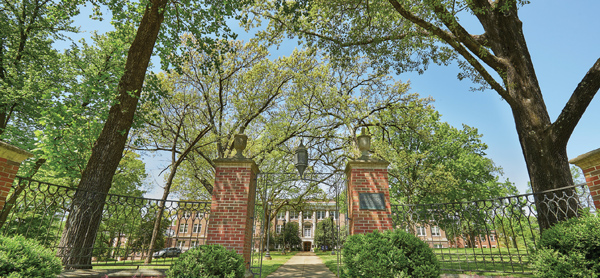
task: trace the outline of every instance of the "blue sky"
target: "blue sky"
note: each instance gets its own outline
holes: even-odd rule
[[[523,23],[524,32],[550,116],[553,120],[558,116],[574,89],[587,71],[600,56],[600,18],[597,14],[600,9],[600,0],[577,0],[569,1],[547,0],[541,1],[537,0],[522,8],[519,15]],[[434,106],[443,115],[442,119],[457,127],[464,124],[477,128],[483,136],[483,141],[488,144],[487,154],[496,164],[504,169],[504,176],[516,184],[521,192],[525,192],[527,181],[529,180],[510,107],[493,91],[477,92],[468,91],[471,85],[470,81],[460,81],[455,77],[459,71],[455,64],[450,66],[431,66],[424,74],[408,73],[395,77],[403,81],[410,81],[412,90],[423,96],[431,96],[436,100]],[[600,119],[600,97],[596,96],[583,116],[569,141],[567,149],[569,159],[600,147],[600,129],[597,124]],[[74,22],[85,31],[97,30],[101,32],[109,30],[108,21],[98,22],[88,20],[86,15],[82,15]],[[146,157],[147,168],[157,183],[162,184],[163,178],[157,176],[167,160],[157,157]],[[288,41],[279,49],[292,49],[297,46],[296,42]],[[162,193],[162,189],[158,188],[149,193],[150,197],[159,197]],[[477,33],[479,29],[469,29],[473,24],[467,20],[461,21],[470,31]],[[249,35],[240,34],[239,39],[248,39]],[[88,37],[90,33],[83,33],[76,37]]]

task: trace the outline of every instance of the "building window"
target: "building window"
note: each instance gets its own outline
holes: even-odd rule
[[[277,225],[276,228],[276,233],[280,234],[282,231],[283,225]]]
[[[308,220],[312,219],[312,212],[310,211],[306,211],[308,212],[303,212],[303,218],[304,220]]]
[[[337,220],[339,216],[339,212],[337,211],[330,211],[330,217],[333,217],[334,220]]]
[[[444,247],[443,246],[442,244],[434,244],[433,247],[434,248],[440,249]]]
[[[280,211],[279,213],[278,211],[277,218],[279,220],[284,220],[285,218],[285,213],[286,215],[285,211]]]
[[[431,235],[434,236],[440,236],[440,230],[438,226],[432,226],[431,229]]]
[[[326,215],[326,211],[317,211],[316,214],[318,220],[320,220],[324,219]]]
[[[311,234],[312,230],[311,226],[304,226],[304,237],[311,237]]]
[[[188,228],[189,224],[180,224],[179,233],[186,233],[188,232]]]
[[[200,233],[201,231],[202,224],[194,224],[193,227],[193,233]]]
[[[191,246],[189,247],[195,247],[199,245],[198,242],[199,241],[191,241]]]
[[[290,211],[289,213],[290,217],[290,220],[298,220],[298,214],[299,216],[298,212],[294,211]]]
[[[489,236],[491,242],[495,242],[495,234],[494,236],[493,234]]]
[[[185,241],[177,241],[177,247],[182,248],[185,246]]]
[[[485,236],[486,235],[480,235],[480,241],[485,242],[486,241]]]
[[[422,226],[418,226],[417,229],[417,236],[426,236],[426,228]]]

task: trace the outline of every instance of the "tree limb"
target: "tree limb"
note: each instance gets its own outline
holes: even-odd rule
[[[396,0],[388,0],[401,16],[428,31],[431,32],[447,43],[466,59],[466,60],[488,83],[494,90],[510,104],[513,105],[515,101],[502,86],[496,81],[476,58],[460,43],[454,35],[449,32],[445,31],[434,25],[418,17],[407,10]]]
[[[583,114],[589,105],[593,98],[600,88],[600,57],[589,70],[577,86],[558,118],[551,126],[551,130],[554,137],[555,143],[565,145],[570,137],[575,127],[578,123]]]
[[[324,40],[332,42],[336,44],[341,47],[359,46],[372,44],[377,43],[399,40],[404,38],[408,35],[404,34],[392,36],[387,36],[375,38],[371,38],[360,41],[346,42],[342,41],[342,40],[331,37],[304,29],[298,29],[297,31],[306,35],[317,37]],[[290,26],[280,19],[270,15],[266,14],[259,14],[277,22],[282,26],[287,28],[291,28]],[[423,31],[422,35],[430,35]]]

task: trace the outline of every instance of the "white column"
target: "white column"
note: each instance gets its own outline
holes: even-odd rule
[[[312,235],[311,233],[313,240],[315,236],[315,234],[317,221],[316,220],[316,211],[313,211],[312,222],[313,223],[312,228]]]

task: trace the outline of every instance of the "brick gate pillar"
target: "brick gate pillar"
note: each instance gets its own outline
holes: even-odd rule
[[[377,230],[381,231],[390,229],[394,229],[391,217],[391,209],[387,169],[389,162],[369,157],[370,141],[370,136],[366,135],[363,129],[363,134],[358,137],[359,147],[363,154],[359,159],[348,161],[345,171],[347,176],[348,186],[348,205],[349,229],[350,235],[367,233]]]
[[[583,154],[575,158],[570,160],[569,162],[576,165],[582,169],[586,179],[587,186],[588,186],[595,206],[597,210],[600,210],[600,149],[596,149],[596,150]]]
[[[259,171],[257,165],[253,160],[245,158],[241,155],[242,151],[245,147],[247,138],[245,135],[237,135],[234,144],[238,153],[232,158],[220,159],[214,160],[215,168],[215,180],[212,195],[211,209],[207,235],[207,243],[221,245],[230,250],[234,250],[244,257],[246,268],[248,268],[251,258],[251,243],[253,223],[252,216],[254,213],[254,205],[256,190],[256,176]]]
[[[33,154],[8,144],[4,142],[0,141],[0,212],[4,208],[5,202],[12,185],[22,161],[30,157],[33,157]]]

